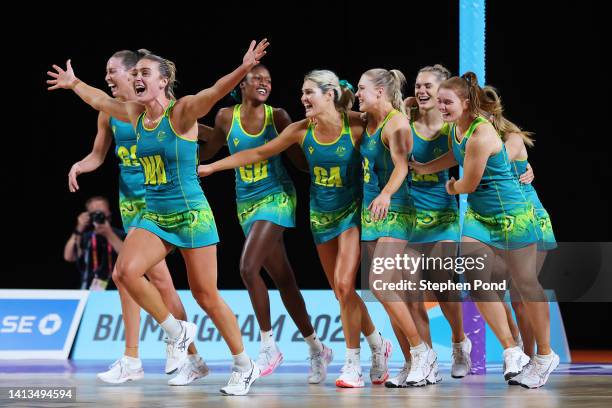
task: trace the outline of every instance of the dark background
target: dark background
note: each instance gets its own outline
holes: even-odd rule
[[[178,97],[211,86],[217,78],[238,66],[250,40],[266,36],[272,44],[263,62],[272,70],[273,89],[269,103],[286,109],[294,120],[304,117],[299,99],[303,74],[314,68],[329,68],[356,85],[362,72],[372,67],[396,68],[404,72],[411,86],[420,67],[441,62],[456,74],[458,67],[458,2],[409,2],[410,8],[398,8],[390,3],[364,7],[351,2],[291,3],[291,10],[278,8],[273,16],[269,5],[234,2],[229,6],[207,4],[203,9],[159,8],[149,13],[134,5],[123,15],[100,10],[86,17],[29,15],[7,38],[24,41],[5,63],[5,83],[11,90],[11,106],[27,107],[15,111],[15,128],[5,135],[10,150],[4,154],[5,191],[3,199],[11,244],[4,246],[8,268],[4,271],[0,288],[77,288],[80,281],[74,265],[63,262],[63,247],[88,196],[105,194],[113,203],[114,225],[120,226],[117,203],[117,167],[113,156],[95,173],[79,176],[81,190],[75,195],[67,191],[67,174],[71,165],[89,153],[96,130],[96,114],[69,91],[46,92],[44,83],[49,65],[71,58],[77,76],[89,83],[107,90],[103,80],[106,60],[116,50],[146,48],[174,61],[178,68]],[[573,4],[556,2],[554,8],[539,2],[489,1],[487,5],[486,69],[488,83],[499,88],[508,117],[525,129],[535,132],[536,147],[529,152],[539,194],[550,214],[558,241],[612,241],[607,194],[611,142],[608,129],[607,69],[602,60],[610,43],[604,43],[603,12],[588,2]],[[220,289],[243,288],[237,267],[243,239],[235,214],[233,172],[227,172],[204,179],[203,188],[213,208],[221,239],[218,249]],[[286,232],[287,248],[301,288],[327,288],[308,227],[308,177],[288,166],[298,191],[298,228]],[[611,304],[562,304],[562,308],[571,348],[611,347],[612,330]],[[180,254],[167,259],[177,288],[188,288]],[[232,104],[226,97],[201,122],[211,125],[218,108]]]

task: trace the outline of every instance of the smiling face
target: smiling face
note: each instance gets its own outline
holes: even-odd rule
[[[419,108],[425,110],[435,109],[437,101],[436,100],[439,87],[441,82],[434,72],[422,72],[418,74],[415,83],[415,95]]]
[[[132,94],[131,76],[128,69],[124,65],[121,58],[115,57],[111,57],[108,61],[106,67],[106,73],[105,80],[110,88],[113,97],[127,100]]]
[[[437,95],[437,106],[442,115],[442,119],[446,122],[456,122],[468,109],[468,100],[460,98],[454,90],[450,88],[443,87],[438,90]]]
[[[362,75],[358,84],[358,90],[355,96],[356,96],[359,102],[359,111],[364,112],[369,112],[373,110],[382,97],[384,97],[384,90],[381,86],[377,88],[367,75]]]
[[[159,62],[145,58],[141,58],[138,62],[135,67],[131,72],[133,80],[133,88],[136,94],[136,100],[139,102],[144,104],[156,99],[161,94],[165,94],[165,89],[168,84],[168,79],[163,77],[160,72],[159,66]]]
[[[252,69],[247,75],[244,80],[240,85],[241,93],[242,91],[243,100],[252,100],[261,103],[265,103],[269,97],[272,87],[270,73],[264,66],[259,66]]]
[[[324,93],[322,91],[318,84],[310,80],[305,80],[303,84],[301,101],[305,108],[305,114],[306,118],[311,118],[329,109],[334,109],[334,91],[331,89]]]

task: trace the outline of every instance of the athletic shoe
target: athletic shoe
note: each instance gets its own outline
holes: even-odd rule
[[[358,361],[354,363],[351,359],[347,359],[344,365],[341,369],[342,373],[336,381],[336,386],[342,388],[360,388],[365,386],[362,374],[361,368]]]
[[[283,355],[278,348],[276,344],[273,344],[269,346],[261,346],[259,354],[256,363],[260,371],[260,377],[268,376],[273,373],[278,366],[282,363],[283,359]]]
[[[456,378],[462,378],[469,374],[471,369],[471,359],[470,355],[472,347],[472,344],[469,338],[466,336],[464,340],[458,343],[452,343],[452,356],[451,377]]]
[[[431,385],[436,384],[442,381],[442,377],[440,373],[439,372],[439,367],[436,359],[434,362],[432,369],[429,375],[426,379],[427,384]]]
[[[180,386],[187,385],[200,378],[206,377],[209,373],[209,368],[200,356],[195,357],[189,356],[185,360],[177,375],[168,381],[168,384],[172,386]]]
[[[166,356],[167,358],[165,370],[166,374],[172,374],[178,370],[182,365],[187,356],[187,348],[194,340],[197,329],[197,327],[193,322],[179,321],[182,329],[180,334],[177,338],[173,339],[167,337],[163,340],[167,343],[166,352]]]
[[[507,381],[521,373],[524,366],[529,362],[529,358],[520,348],[515,346],[515,347],[505,349],[503,353],[503,357],[504,361],[503,365],[504,377],[506,381]]]
[[[311,365],[311,369],[310,373],[308,377],[308,383],[313,384],[317,384],[321,383],[326,379],[328,366],[333,359],[333,350],[323,344],[323,351],[311,354],[310,354],[309,358]]]
[[[242,372],[233,370],[227,385],[219,390],[223,395],[246,395],[249,391],[251,386],[254,382],[260,376],[260,372],[259,368],[255,362],[251,359],[251,366],[249,370]]]
[[[530,364],[531,363],[528,363],[519,374],[515,376],[508,380],[508,384],[511,385],[520,385],[520,380],[521,382],[522,377],[527,369],[529,368]]]
[[[411,365],[411,361],[406,361],[403,367],[397,375],[388,379],[385,383],[385,387],[390,388],[404,388],[407,386],[405,382],[410,370]]]
[[[370,375],[371,382],[374,384],[382,384],[389,378],[388,363],[392,350],[392,343],[387,339],[383,338],[382,345],[372,349]]]
[[[116,384],[142,379],[144,376],[144,371],[139,359],[139,363],[138,367],[131,367],[127,359],[124,356],[116,361],[110,366],[108,371],[97,374],[97,378],[107,383]]]
[[[425,345],[425,350],[419,352],[412,347],[410,352],[412,361],[409,373],[406,379],[405,384],[412,386],[422,386],[427,384],[427,379],[431,373],[437,360],[437,356],[434,350],[429,347],[426,343],[422,343]]]
[[[531,389],[543,386],[547,381],[551,373],[559,364],[560,360],[558,355],[551,351],[552,356],[547,356],[547,358],[543,358],[536,355],[531,359],[530,363],[526,366],[520,379],[520,384],[522,387]]]

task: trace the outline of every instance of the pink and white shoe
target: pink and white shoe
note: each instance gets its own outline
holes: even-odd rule
[[[282,363],[283,359],[283,355],[275,344],[268,346],[261,346],[259,354],[256,363],[260,371],[260,377],[268,376],[274,372],[278,366]]]
[[[382,346],[372,349],[372,363],[370,371],[370,378],[372,383],[377,385],[380,384],[384,384],[389,377],[388,362],[392,352],[392,343],[387,339],[383,339]]]
[[[342,374],[338,378],[335,383],[337,387],[342,388],[360,388],[364,387],[364,382],[360,365],[358,361],[354,361],[348,358],[341,370]]]
[[[333,351],[329,348],[323,344],[323,349],[321,352],[310,354],[309,360],[311,361],[311,371],[308,377],[308,384],[318,384],[325,381],[327,374],[327,370],[328,366],[333,359]]]

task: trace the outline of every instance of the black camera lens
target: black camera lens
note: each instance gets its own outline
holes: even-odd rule
[[[90,213],[90,215],[92,223],[101,224],[105,223],[106,219],[106,216],[104,212],[100,211],[95,211],[97,212]]]

